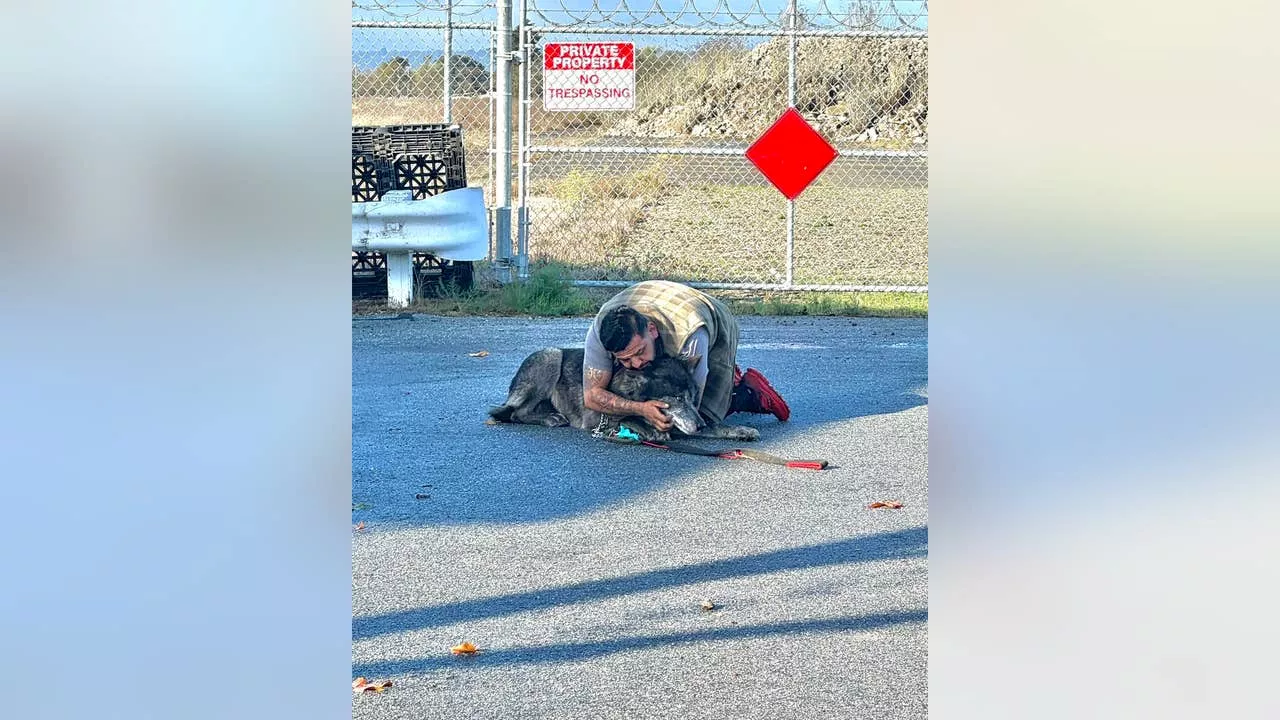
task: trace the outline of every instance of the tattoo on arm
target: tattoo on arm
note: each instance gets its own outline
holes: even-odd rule
[[[614,394],[607,389],[612,374],[595,368],[587,368],[586,372],[585,395],[593,397],[599,406],[597,410],[609,415],[622,416],[637,414],[639,404],[625,399]]]
[[[607,388],[608,383],[611,378],[611,374],[597,368],[588,367],[586,370],[586,385],[588,389],[598,387],[603,387]]]
[[[618,416],[639,415],[639,403],[627,400],[612,393],[603,388],[596,398],[602,407],[602,412],[609,415]]]

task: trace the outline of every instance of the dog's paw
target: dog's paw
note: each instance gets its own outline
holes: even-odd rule
[[[753,427],[745,426],[732,426],[725,429],[728,431],[726,437],[737,440],[750,441],[757,441],[760,437],[759,430]]]
[[[560,427],[570,425],[569,421],[561,413],[551,413],[542,420],[542,424],[548,427]]]

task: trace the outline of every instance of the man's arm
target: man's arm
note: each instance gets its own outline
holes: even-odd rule
[[[584,405],[588,408],[597,412],[617,416],[643,415],[643,403],[627,400],[607,390],[611,377],[611,372],[592,368],[584,368]]]
[[[639,402],[629,401],[610,392],[608,388],[612,376],[613,360],[600,341],[596,328],[596,323],[592,322],[584,344],[583,399],[585,407],[594,411],[616,416],[641,415],[643,411]]]
[[[642,402],[630,401],[609,391],[608,387],[612,376],[613,360],[600,341],[593,321],[587,336],[584,347],[583,390],[583,404],[590,410],[619,417],[632,416],[643,417],[659,430],[668,431],[673,423],[658,409],[667,407],[665,403],[653,400]]]

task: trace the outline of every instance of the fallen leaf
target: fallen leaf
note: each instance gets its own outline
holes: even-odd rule
[[[361,521],[353,528],[355,532],[360,532],[365,530],[365,522]]]
[[[432,498],[430,494],[423,494],[419,493],[415,495],[415,499],[420,500]]]
[[[486,350],[482,350],[477,352],[467,354],[469,357],[478,358],[487,357],[490,353]]]
[[[380,693],[392,686],[392,682],[388,680],[370,683],[365,677],[359,677],[353,681],[352,686],[353,692],[358,693],[366,693],[371,692]]]
[[[903,507],[902,503],[894,501],[877,501],[866,505],[868,509],[882,508],[899,509]]]
[[[362,502],[358,502],[352,504],[352,510],[363,510],[368,509],[372,506],[368,503]]]
[[[469,642],[464,642],[451,648],[451,652],[456,655],[471,655],[478,652],[478,648],[473,644]]]
[[[715,609],[718,607],[711,599],[705,599],[701,602],[700,606],[703,611],[710,611]]]

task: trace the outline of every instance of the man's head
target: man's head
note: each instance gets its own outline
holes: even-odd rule
[[[605,350],[611,353],[618,362],[630,369],[642,369],[655,359],[657,352],[656,343],[660,335],[654,323],[632,308],[623,306],[606,313],[600,321],[599,335]]]
[[[643,370],[622,369],[612,376],[609,390],[626,399],[636,401],[659,400],[667,404],[664,414],[671,419],[676,429],[687,435],[692,435],[705,424],[700,415],[696,403],[697,386],[692,372],[701,360],[697,357],[685,359],[660,355]]]

